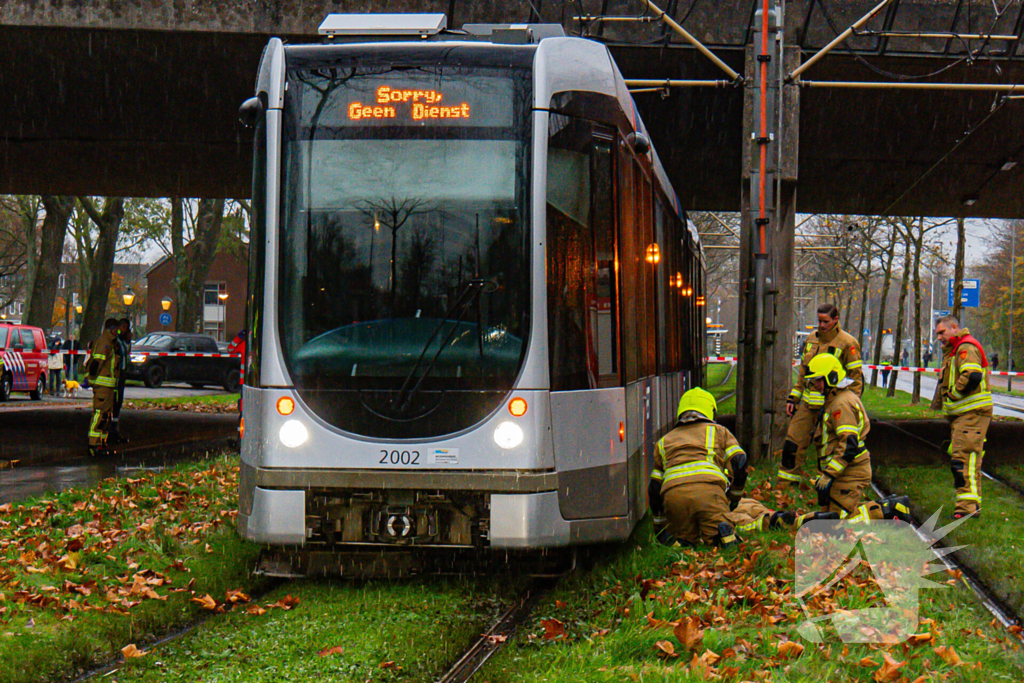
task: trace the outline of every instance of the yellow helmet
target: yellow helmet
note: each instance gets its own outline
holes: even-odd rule
[[[840,382],[846,378],[846,372],[838,358],[833,355],[828,353],[823,353],[812,358],[808,366],[808,371],[805,375],[805,380],[810,380],[820,378],[824,378],[827,386],[832,387],[836,387]]]
[[[677,413],[677,417],[682,415],[685,411],[696,411],[703,415],[710,420],[714,420],[717,410],[717,402],[713,395],[702,388],[698,387],[685,392],[679,401]]]

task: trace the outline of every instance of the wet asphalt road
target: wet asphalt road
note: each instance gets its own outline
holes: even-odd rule
[[[91,399],[82,394],[76,399],[47,399],[38,402],[17,395],[0,407],[0,504],[76,486],[94,485],[99,480],[138,468],[161,468],[199,452],[223,450],[237,438],[237,413],[199,413],[165,410],[122,410],[121,431],[130,441],[111,456],[104,458],[90,458],[87,451],[87,434],[91,413]],[[187,395],[218,393],[210,390],[177,389],[170,388],[158,390]],[[137,397],[154,397],[154,390],[128,388],[125,399],[131,400],[135,391],[146,392]]]

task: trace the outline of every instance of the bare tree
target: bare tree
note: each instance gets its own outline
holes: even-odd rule
[[[218,247],[222,227],[225,203],[223,199],[199,199],[194,220],[194,237],[190,242],[186,242],[185,218],[186,210],[191,208],[191,203],[186,203],[179,199],[171,199],[171,240],[174,263],[174,275],[172,280],[177,296],[177,314],[174,328],[178,331],[198,332],[202,323],[204,285]]]
[[[899,240],[897,231],[891,221],[887,220],[884,224],[884,232],[881,240],[876,240],[879,244],[884,244],[882,255],[883,284],[878,315],[878,332],[875,337],[874,364],[878,365],[881,361],[883,334],[888,296],[891,283],[892,269]],[[871,385],[877,387],[878,369],[872,371]]]
[[[390,310],[394,310],[397,288],[397,254],[398,232],[408,221],[411,217],[418,214],[427,213],[432,210],[427,201],[415,198],[399,199],[393,196],[387,199],[360,202],[358,208],[360,212],[373,220],[374,228],[378,223],[390,230],[391,238],[391,248],[389,294]]]
[[[69,221],[75,205],[75,197],[43,195],[40,200],[45,209],[45,215],[40,232],[39,257],[35,275],[26,296],[28,303],[23,321],[27,324],[37,326],[48,330],[52,325],[53,313]]]
[[[903,254],[904,258],[900,286],[898,302],[897,321],[894,331],[894,341],[893,345],[894,365],[901,365],[900,359],[902,355],[904,319],[906,307],[906,300],[912,267],[913,251],[913,242],[912,225],[915,219],[905,218],[896,219],[893,224],[903,244]],[[899,370],[893,370],[887,390],[886,395],[890,397],[894,397]],[[923,222],[923,218],[917,219]]]
[[[80,260],[87,262],[89,277],[86,291],[81,336],[82,340],[93,340],[101,333],[106,312],[120,227],[125,215],[124,207],[125,201],[122,197],[105,198],[102,210],[98,209],[89,197],[78,197],[79,204],[98,229],[98,234],[95,243],[91,243],[90,233],[85,230],[79,230]]]
[[[954,270],[954,292],[953,305],[950,313],[959,320],[961,316],[962,302],[961,304],[963,285],[965,252],[966,242],[966,232],[964,218],[956,218],[957,242]]]

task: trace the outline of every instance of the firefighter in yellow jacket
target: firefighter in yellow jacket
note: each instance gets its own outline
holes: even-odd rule
[[[935,334],[943,343],[944,354],[941,374],[932,403],[933,409],[941,408],[951,424],[951,438],[949,451],[956,495],[956,503],[953,515],[956,520],[981,510],[980,476],[987,432],[993,413],[993,403],[989,385],[989,364],[980,342],[971,336],[968,328],[960,328],[958,320],[952,316],[945,316],[936,323]]]
[[[786,410],[791,419],[783,446],[777,484],[783,488],[791,484],[799,484],[802,480],[802,457],[814,435],[825,400],[825,396],[807,383],[807,372],[811,360],[821,355],[829,355],[837,359],[851,383],[850,388],[859,398],[863,389],[861,352],[856,339],[839,327],[839,309],[832,304],[825,304],[818,308],[818,329],[808,337],[796,381],[787,400]]]
[[[118,321],[111,319],[106,321],[104,332],[93,344],[87,368],[89,383],[93,391],[93,413],[88,432],[90,455],[101,455],[107,453],[107,437],[113,409],[120,364],[118,354],[121,348],[116,339]]]
[[[649,490],[652,511],[658,517],[663,511],[668,522],[668,533],[680,542],[692,544],[708,541],[728,546],[737,542],[733,525],[727,521],[727,514],[740,503],[747,478],[747,456],[729,430],[713,421],[718,407],[713,396],[704,389],[695,388],[686,392],[679,401],[677,426],[658,442]]]

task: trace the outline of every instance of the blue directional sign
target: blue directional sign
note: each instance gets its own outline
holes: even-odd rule
[[[961,305],[964,307],[980,307],[980,279],[965,279],[963,282],[963,288],[961,294]],[[954,279],[948,279],[948,305],[951,309],[954,305]]]
[[[172,321],[172,317],[170,313],[164,312],[159,317],[159,321],[161,325],[170,325]]]

